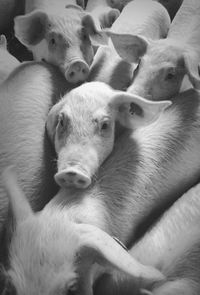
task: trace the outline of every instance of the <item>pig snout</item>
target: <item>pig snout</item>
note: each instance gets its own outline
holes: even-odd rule
[[[72,63],[71,63],[68,69],[66,70],[65,75],[66,79],[71,83],[76,83],[81,82],[86,80],[89,74],[89,67],[85,62],[81,61],[76,61]]]
[[[78,188],[83,189],[87,188],[91,183],[91,179],[83,170],[82,172],[80,168],[75,167],[71,166],[73,167],[69,167],[59,172],[55,175],[55,180],[58,185],[62,187],[74,187]]]

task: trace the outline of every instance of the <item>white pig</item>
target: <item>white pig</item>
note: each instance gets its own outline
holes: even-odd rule
[[[110,236],[98,228],[87,224],[79,224],[69,218],[67,210],[60,208],[60,206],[55,206],[53,210],[47,207],[37,214],[33,212],[27,200],[16,181],[16,176],[10,168],[5,172],[4,177],[12,211],[15,219],[15,227],[9,248],[9,269],[1,271],[3,294],[13,293],[17,295],[29,295],[70,294],[93,295],[92,289],[96,279],[103,273],[109,273],[116,269],[118,269],[132,277],[133,280],[140,281],[144,286],[148,286],[158,281],[162,281],[164,277],[159,271],[151,267],[147,267],[139,263],[133,258]]]
[[[55,156],[45,132],[45,121],[50,108],[65,92],[69,87],[65,79],[61,74],[54,66],[43,63],[28,62],[21,65],[0,85],[0,173],[2,173],[3,169],[12,163],[17,167],[18,177],[27,197],[30,201],[34,210],[40,210],[57,191],[57,185],[52,181],[55,171],[54,158]],[[2,182],[0,180],[0,244],[2,245],[1,235],[3,224],[7,215],[7,209],[8,202],[2,186]],[[2,255],[2,251],[0,251],[0,256]]]
[[[136,0],[129,3],[123,10],[118,18],[113,24],[110,30],[116,34],[138,34],[143,35],[154,40],[166,37],[170,24],[170,19],[167,10],[160,4],[154,1],[148,0]],[[120,58],[113,46],[111,39],[108,46],[100,46],[97,51],[92,64],[90,74],[88,80],[90,81],[95,80],[107,83],[114,88],[120,90],[125,90],[130,84],[133,78],[133,72],[136,65],[127,62]],[[123,47],[130,48],[129,43],[123,43]]]
[[[20,62],[11,54],[9,52],[7,48],[7,41],[5,35],[1,35],[0,38],[0,83],[2,83],[15,68],[20,65]]]
[[[91,39],[93,40],[99,36],[100,32],[98,32],[91,15],[87,13],[79,6],[70,4],[65,7],[62,0],[59,6],[55,0],[53,6],[51,0],[31,1],[32,6],[27,8],[30,12],[25,15],[15,17],[15,35],[33,54],[34,59],[38,61],[43,60],[58,66],[65,76],[68,82],[75,83],[85,81],[89,73],[89,67],[92,62],[94,54]]]
[[[161,218],[153,227],[140,241],[129,250],[129,253],[140,262],[146,265],[150,265],[160,270],[166,277],[166,281],[152,286],[148,291],[142,290],[139,293],[138,287],[132,279],[125,277],[120,273],[113,274],[111,277],[102,280],[96,288],[95,295],[101,294],[108,295],[134,295],[138,294],[149,295],[198,295],[200,292],[200,233],[199,229],[200,223],[200,184],[198,184],[181,197]]]
[[[154,0],[162,4],[167,10],[171,18],[172,20],[180,7],[183,1],[184,0]],[[126,5],[131,1],[134,1],[132,0],[107,0],[108,5],[112,7],[112,8],[116,8],[120,10],[121,11],[125,6]],[[152,0],[148,0],[150,1]]]
[[[104,28],[111,27],[115,20],[119,17],[120,13],[120,12],[118,9],[114,8],[112,8],[108,5],[106,0],[90,0],[87,2],[86,11],[87,11],[91,13],[91,14],[94,18],[96,22],[98,29]]]
[[[139,35],[132,35],[110,34],[114,44],[115,48],[120,56],[129,62],[138,63],[138,65],[132,84],[129,88],[128,91],[153,100],[168,99],[173,96],[191,86],[197,89],[200,89],[200,79],[198,69],[198,65],[200,61],[200,33],[199,29],[200,21],[200,4],[199,0],[184,0],[183,3],[175,17],[170,28],[167,39],[161,40],[148,40],[145,36]],[[185,77],[188,77],[190,83],[185,84]],[[129,47],[125,45],[129,43]]]
[[[90,82],[73,90],[64,96],[51,110],[48,116],[47,123],[47,131],[58,155],[58,172],[55,176],[55,179],[60,186],[83,188],[88,187],[91,183],[99,168],[106,159],[113,149],[115,138],[115,122],[118,121],[127,128],[137,128],[151,123],[156,120],[162,111],[171,104],[169,101],[157,102],[148,101],[136,96],[134,97],[124,92],[114,92],[111,87],[101,82]],[[129,112],[134,114],[131,122]]]
[[[125,92],[111,90],[109,86],[99,82],[92,82],[83,85],[71,91],[68,96],[52,108],[47,119],[47,129],[58,154],[58,173],[55,178],[62,188],[50,206],[57,202],[68,207],[68,212],[78,222],[90,223],[117,237],[126,245],[130,242],[131,236],[135,238],[140,227],[153,217],[155,212],[166,206],[180,196],[198,180],[200,173],[200,167],[198,159],[200,158],[200,126],[199,116],[200,108],[199,104],[200,100],[199,94],[192,89],[176,97],[170,107],[168,102],[154,104],[150,101],[144,100]],[[101,161],[100,155],[106,155],[110,154],[103,163],[94,177],[88,171],[94,169],[94,164],[97,159]],[[76,189],[75,186],[85,187],[89,184],[88,188],[83,190]],[[116,120],[123,125],[122,130],[116,124]],[[113,139],[113,133],[116,125],[117,129]],[[79,183],[77,179],[85,180]],[[105,142],[105,147],[100,143]]]

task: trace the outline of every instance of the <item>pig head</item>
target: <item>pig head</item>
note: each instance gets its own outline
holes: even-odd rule
[[[115,91],[109,86],[101,82],[90,82],[80,86],[70,92],[57,104],[52,108],[48,116],[46,125],[49,136],[55,148],[58,158],[58,171],[55,177],[56,182],[62,187],[68,187],[85,188],[90,185],[99,168],[113,150],[115,139],[115,126],[117,122],[125,128],[134,129],[151,123],[157,119],[162,111],[171,103],[169,101],[157,102],[151,102],[139,97],[120,91]]]
[[[75,5],[68,5],[60,15],[55,14],[55,15],[44,12],[46,11],[35,10],[32,12],[23,16],[17,16],[15,19],[15,36],[33,53],[34,59],[38,61],[43,60],[58,66],[65,76],[68,82],[73,83],[78,83],[87,79],[89,72],[89,67],[92,62],[94,54],[92,44],[93,40],[100,39],[103,44],[103,37],[101,38],[102,33],[98,31],[91,16],[83,11],[83,9]]]
[[[144,286],[147,286],[155,282],[161,281],[165,278],[158,270],[152,267],[143,265],[138,262],[111,237],[106,233],[96,227],[86,224],[76,224],[68,218],[65,208],[55,207],[50,210],[46,209],[36,214],[32,210],[26,198],[18,185],[15,173],[12,168],[8,168],[4,174],[4,182],[8,195],[14,219],[15,225],[9,247],[9,267],[1,271],[1,282],[2,294],[31,295],[69,294],[93,295],[92,289],[96,279],[101,273],[109,273],[118,270],[124,274],[130,276]]]
[[[186,86],[182,85],[184,77],[187,76],[190,82],[190,87],[194,87],[196,89],[200,90],[200,79],[198,69],[198,65],[200,58],[197,52],[187,44],[180,44],[169,38],[154,41],[152,40],[147,40],[144,36],[134,35],[116,34],[112,32],[107,32],[113,41],[114,46],[120,57],[128,61],[128,62],[137,63],[137,67],[133,74],[133,80],[128,90],[130,92],[152,100],[160,100],[169,99],[178,94],[182,87],[185,91]]]

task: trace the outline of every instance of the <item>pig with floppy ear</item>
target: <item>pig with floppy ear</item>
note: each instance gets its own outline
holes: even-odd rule
[[[93,44],[107,43],[107,36],[98,30],[91,15],[87,13],[80,7],[76,5],[67,5],[60,14],[51,14],[48,12],[41,10],[35,10],[25,15],[21,15],[14,18],[14,25],[15,35],[19,40],[23,44],[31,51],[32,51],[34,59],[38,61],[43,60],[58,66],[65,76],[68,82],[73,83],[78,83],[87,79],[89,72],[89,66],[91,65],[94,55]]]
[[[131,129],[136,129],[148,125],[157,120],[160,115],[171,103],[170,101],[153,102],[144,99],[136,95],[132,95],[126,92],[113,90],[110,86],[101,82],[88,82],[74,89],[63,97],[61,101],[52,108],[48,115],[46,126],[48,134],[55,148],[58,158],[58,172],[55,176],[55,180],[60,186],[65,187],[71,186],[79,188],[87,188],[91,183],[94,175],[113,150],[115,139],[116,122],[118,122],[126,128]]]
[[[196,90],[200,90],[199,59],[196,51],[188,45],[175,43],[173,40],[167,39],[155,41],[151,41],[140,35],[118,34],[107,30],[106,34],[110,37],[117,52],[121,58],[131,63],[138,63],[137,71],[135,72],[133,84],[129,87],[129,91],[145,97],[151,96],[153,100],[168,99],[178,93],[181,87],[184,76],[187,75],[191,84]]]
[[[129,276],[133,276],[133,280],[139,280],[141,284],[146,287],[156,282],[164,280],[164,276],[157,270],[149,266],[142,265],[127,253],[128,252],[111,237],[100,229],[88,224],[77,224],[68,218],[66,208],[57,207],[49,209],[44,208],[40,213],[34,213],[31,208],[26,198],[18,185],[13,168],[9,167],[4,174],[4,181],[14,217],[16,225],[11,242],[9,252],[10,256],[10,267],[7,271],[9,278],[9,284],[16,293],[21,295],[38,294],[42,295],[53,294],[72,294],[74,291],[76,294],[89,295],[93,294],[92,288],[95,281],[99,274],[104,272],[108,273],[117,270]]]

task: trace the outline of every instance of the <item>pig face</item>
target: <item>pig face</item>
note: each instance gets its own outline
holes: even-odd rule
[[[186,75],[195,89],[200,89],[200,78],[198,72],[198,59],[194,51],[185,45],[179,45],[168,39],[156,41],[148,41],[144,38],[140,36],[123,35],[111,33],[110,35],[113,41],[115,47],[119,55],[130,62],[139,63],[134,73],[132,85],[129,87],[128,91],[152,100],[156,100],[169,99],[180,91],[184,76]]]
[[[73,83],[77,83],[83,81],[85,81],[89,73],[89,67],[93,59],[94,52],[91,42],[95,37],[99,38],[101,35],[96,29],[94,22],[91,16],[83,11],[79,6],[70,5],[59,15],[50,15],[42,11],[34,11],[24,16],[17,16],[15,19],[15,34],[18,39],[33,52],[34,59],[39,61],[43,60],[56,65],[59,67],[65,76],[68,82]]]
[[[163,109],[169,106],[170,102],[166,101],[158,103],[147,101],[137,96],[133,96],[125,92],[115,91],[106,84],[99,82],[91,82],[80,86],[68,93],[58,104],[53,107],[48,116],[47,121],[47,130],[50,138],[55,147],[58,157],[58,172],[55,176],[56,182],[62,187],[67,187],[72,186],[78,188],[87,188],[91,183],[93,177],[101,165],[112,151],[115,139],[115,127],[116,121],[120,122],[124,127],[131,128],[136,128],[152,122],[157,119]]]
[[[64,208],[58,208],[45,209],[39,213],[34,214],[26,198],[17,183],[15,174],[10,167],[4,174],[4,180],[11,206],[14,219],[16,223],[9,250],[9,269],[5,270],[3,276],[5,277],[3,294],[30,295],[50,295],[56,294],[63,295],[70,294],[93,295],[92,289],[95,279],[99,276],[98,269],[95,265],[101,267],[102,273],[118,270],[125,274],[131,276],[145,286],[157,281],[161,281],[165,278],[159,271],[151,267],[142,265],[133,258],[111,237],[101,230],[93,226],[84,224],[76,224],[69,220]]]

